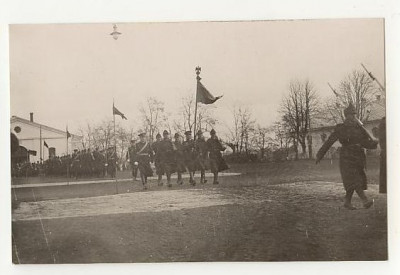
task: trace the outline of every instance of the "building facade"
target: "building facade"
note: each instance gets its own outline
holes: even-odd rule
[[[24,148],[23,152],[27,152],[27,159],[31,162],[43,161],[52,156],[61,156],[72,153],[74,149],[81,149],[82,145],[82,137],[77,135],[72,134],[67,140],[67,132],[35,122],[33,120],[33,113],[31,113],[29,120],[16,116],[12,116],[10,122],[11,132],[15,134],[19,141],[19,145]]]

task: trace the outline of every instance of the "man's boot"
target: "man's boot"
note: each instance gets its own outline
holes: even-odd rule
[[[351,200],[354,192],[354,190],[349,190],[351,191],[346,191],[344,207],[350,210],[355,210],[356,208],[351,204]]]
[[[361,200],[362,200],[364,208],[368,209],[369,208],[373,205],[373,201],[372,200],[368,200],[368,199],[365,194],[364,190],[362,188],[358,188],[356,191]]]

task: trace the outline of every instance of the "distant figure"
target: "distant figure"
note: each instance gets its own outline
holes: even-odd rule
[[[379,192],[382,193],[387,193],[387,179],[386,152],[386,119],[384,116],[381,121],[379,125],[379,142],[381,151],[380,154],[380,173]]]
[[[201,176],[200,183],[204,185],[207,181],[205,178],[205,172],[207,169],[208,164],[207,166],[208,157],[207,159],[208,147],[206,141],[201,130],[200,129],[197,133],[197,137],[198,137],[195,143],[196,161],[196,165],[197,167],[200,171]]]
[[[160,146],[162,138],[161,134],[159,132],[156,136],[156,141],[152,144],[152,148],[154,152],[154,164],[156,169],[156,173],[158,177],[157,182],[158,182],[158,186],[162,186],[163,184],[162,180],[162,176],[164,173],[163,169],[160,162]]]
[[[138,169],[140,173],[143,189],[146,190],[147,188],[147,178],[153,175],[153,172],[150,165],[150,161],[152,161],[153,155],[153,151],[149,143],[146,139],[146,134],[144,133],[140,133],[142,134],[139,134],[140,141],[136,144],[136,155],[135,159],[137,160],[138,164]]]
[[[167,186],[171,188],[171,174],[175,172],[175,153],[176,149],[175,146],[170,138],[169,132],[165,129],[163,132],[163,138],[160,142],[159,148],[158,148],[160,155],[160,162],[162,169],[163,172],[165,172],[167,179]]]
[[[189,173],[189,183],[192,185],[196,185],[196,183],[194,179],[194,175],[196,170],[196,162],[195,145],[194,141],[192,138],[192,132],[190,131],[186,131],[185,134],[186,139],[183,143],[183,149],[186,167]]]
[[[367,188],[367,179],[365,171],[365,167],[366,157],[364,149],[377,149],[377,141],[373,139],[363,127],[361,122],[356,117],[356,111],[353,105],[351,103],[344,111],[345,119],[344,123],[336,125],[334,132],[330,135],[328,139],[322,146],[318,152],[316,161],[317,165],[332,145],[338,140],[342,145],[340,152],[340,161],[339,163],[341,175],[346,193],[344,207],[353,211],[356,208],[350,203],[354,192],[355,191],[362,200],[364,208],[371,208],[373,201],[368,200],[364,192]]]
[[[214,174],[214,179],[213,184],[219,184],[218,177],[218,173],[225,170],[229,168],[222,156],[221,150],[223,152],[226,148],[222,145],[220,141],[216,135],[216,132],[213,128],[210,132],[211,137],[207,140],[207,145],[209,153],[210,168],[212,173]]]
[[[132,171],[132,177],[135,182],[137,180],[138,164],[136,157],[136,146],[135,142],[136,142],[133,138],[130,143],[130,147],[128,149],[126,158],[127,158],[130,164]]]
[[[175,156],[176,165],[177,177],[177,184],[181,185],[183,184],[182,173],[184,173],[186,171],[184,154],[183,149],[182,137],[178,134],[180,133],[175,133],[174,137],[175,139],[174,144],[176,149]]]

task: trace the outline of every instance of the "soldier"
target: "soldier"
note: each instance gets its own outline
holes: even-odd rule
[[[334,132],[330,135],[328,139],[322,146],[318,152],[316,161],[317,165],[330,147],[338,140],[342,145],[340,152],[340,171],[346,193],[344,207],[350,210],[354,210],[355,208],[351,203],[352,195],[353,197],[354,190],[362,200],[364,208],[372,207],[373,201],[368,200],[364,192],[367,188],[367,178],[365,172],[365,160],[366,158],[364,148],[369,149],[377,149],[377,141],[373,139],[363,127],[361,122],[356,117],[357,112],[351,102],[348,107],[344,110],[345,119],[344,123],[336,125]]]
[[[219,184],[218,177],[218,173],[225,170],[229,168],[226,163],[222,156],[221,151],[224,151],[226,148],[222,145],[220,141],[216,135],[216,132],[213,128],[210,132],[211,137],[207,140],[207,143],[209,154],[210,167],[211,171],[214,175],[213,185],[214,184]]]
[[[135,142],[136,142],[133,138],[130,142],[130,146],[128,149],[126,156],[126,158],[130,164],[131,165],[132,173],[133,180],[136,181],[137,179],[138,163],[136,157],[136,147]]]
[[[104,170],[105,158],[103,154],[99,151],[98,147],[96,147],[94,153],[93,151],[94,163],[94,172],[97,177],[104,177]]]
[[[159,150],[160,144],[162,139],[161,134],[158,133],[156,136],[156,141],[152,144],[152,148],[155,154],[154,159],[154,164],[156,169],[156,173],[158,176],[158,186],[162,186],[163,185],[162,180],[162,176],[164,173],[163,169],[160,163],[160,154]]]
[[[200,129],[197,134],[197,139],[195,143],[196,161],[196,165],[199,170],[200,170],[201,174],[201,178],[200,183],[203,184],[207,182],[205,178],[205,171],[207,168],[207,161],[208,147],[202,132]]]
[[[194,175],[196,168],[196,159],[195,148],[195,144],[192,138],[192,132],[190,131],[186,131],[185,134],[186,139],[183,143],[183,149],[186,166],[187,169],[189,173],[190,178],[189,183],[193,185],[197,184],[196,183],[194,179]]]
[[[108,172],[112,179],[116,177],[117,159],[115,148],[116,147],[110,147],[108,148],[107,157],[107,166]]]
[[[73,154],[72,155],[71,172],[71,177],[74,176],[76,180],[78,178],[80,170],[80,156],[79,158],[80,152],[76,149],[75,149]]]
[[[177,175],[178,179],[177,180],[177,184],[182,185],[183,183],[182,177],[182,173],[183,173],[186,171],[184,154],[183,149],[182,137],[178,134],[180,133],[175,133],[174,137],[175,139],[174,143],[176,150],[175,156],[176,166]]]
[[[170,138],[168,130],[164,130],[163,133],[163,139],[160,143],[158,149],[158,151],[160,155],[160,164],[167,177],[167,186],[170,187],[172,186],[170,180],[171,182],[171,174],[175,172],[175,165],[176,167],[175,158],[175,153],[176,149],[171,139]]]
[[[152,161],[153,155],[153,151],[146,137],[146,133],[142,133],[138,135],[140,139],[138,143],[136,143],[136,160],[138,163],[138,169],[139,171],[144,191],[148,188],[147,183],[147,178],[153,175],[153,172],[150,165],[150,161]]]

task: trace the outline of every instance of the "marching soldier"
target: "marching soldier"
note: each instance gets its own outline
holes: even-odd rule
[[[152,145],[153,150],[155,155],[154,158],[154,164],[156,169],[156,173],[158,177],[158,186],[162,186],[163,185],[162,180],[162,176],[164,173],[163,168],[160,162],[160,153],[159,149],[160,145],[162,139],[161,134],[158,133],[156,136],[156,140]]]
[[[130,147],[128,149],[126,157],[130,164],[131,165],[132,173],[133,180],[136,181],[137,179],[138,163],[136,159],[136,148],[135,141],[133,138],[130,143]]]
[[[183,149],[186,166],[187,169],[189,173],[190,178],[189,183],[193,185],[197,184],[196,183],[194,179],[194,175],[196,168],[195,144],[192,138],[192,132],[190,131],[186,131],[185,134],[186,139],[183,143]]]
[[[334,132],[329,137],[327,141],[322,146],[318,152],[316,161],[317,165],[330,147],[338,140],[342,145],[340,152],[340,171],[346,193],[344,207],[353,211],[355,208],[351,203],[352,195],[353,197],[354,190],[362,200],[364,208],[371,208],[373,201],[368,200],[364,192],[367,188],[367,179],[365,171],[365,162],[366,158],[364,148],[369,149],[377,149],[377,141],[372,138],[362,125],[362,124],[356,117],[357,111],[351,103],[344,111],[345,119],[344,123],[336,125]]]
[[[136,159],[138,163],[138,169],[140,173],[142,184],[145,191],[147,188],[147,178],[153,175],[153,172],[150,165],[150,161],[152,161],[153,155],[153,151],[151,147],[149,142],[146,139],[146,133],[142,133],[138,135],[140,139],[138,143],[136,143]]]
[[[201,174],[201,178],[200,183],[203,184],[207,182],[205,178],[205,171],[207,168],[207,162],[208,146],[201,130],[199,130],[197,134],[197,139],[195,143],[196,159],[196,165],[199,170],[200,170]]]
[[[224,151],[226,148],[222,145],[220,141],[216,135],[216,132],[213,128],[210,132],[211,137],[207,140],[208,149],[209,153],[210,168],[212,173],[214,174],[214,177],[213,184],[219,184],[218,177],[218,173],[225,170],[229,168],[222,156],[221,151]]]
[[[168,130],[164,130],[163,133],[163,140],[161,140],[158,149],[159,154],[160,152],[160,163],[162,167],[162,171],[164,171],[167,177],[167,186],[170,187],[172,186],[170,180],[171,182],[171,174],[175,172],[175,153],[176,149],[171,139],[170,138]]]
[[[174,137],[175,139],[174,143],[176,150],[175,157],[176,165],[177,176],[178,178],[176,183],[180,185],[183,184],[182,175],[186,170],[185,163],[185,161],[183,149],[182,137],[178,134],[180,133],[175,133]]]

